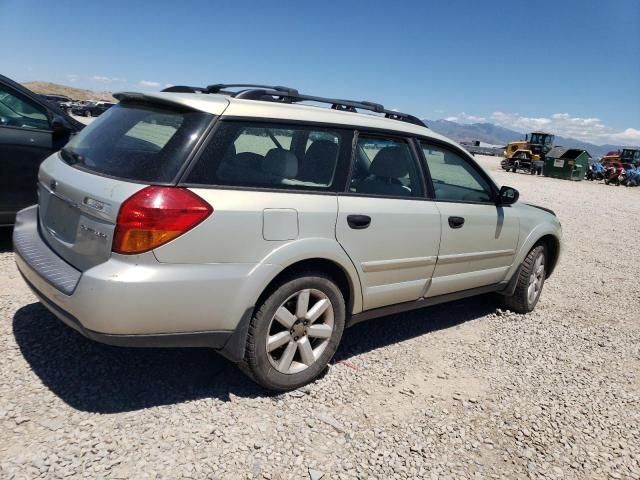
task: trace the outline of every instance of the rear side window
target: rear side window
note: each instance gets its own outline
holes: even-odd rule
[[[369,196],[404,197],[423,197],[422,180],[416,160],[413,156],[409,145],[405,139],[387,138],[380,136],[359,135],[354,160],[352,175],[349,187],[349,192]]]
[[[337,169],[341,146],[349,144],[346,131],[338,129],[271,124],[228,121],[223,121],[216,130],[214,136],[185,181],[189,184],[292,189],[331,190],[338,180]]]
[[[210,114],[197,111],[175,109],[170,107],[133,104],[119,104],[110,108],[71,140],[61,152],[64,160],[83,169],[121,179],[133,181],[166,183],[173,181],[212,118]]]

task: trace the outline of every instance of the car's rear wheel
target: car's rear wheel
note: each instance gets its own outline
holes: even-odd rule
[[[286,281],[274,290],[258,307],[250,323],[245,354],[245,371],[259,384],[272,390],[288,390],[297,388],[312,381],[324,370],[336,351],[343,333],[346,315],[344,298],[336,283],[330,278],[321,273],[309,273]]]
[[[514,312],[523,314],[531,312],[535,307],[540,297],[546,277],[546,251],[544,245],[536,245],[528,254],[521,266],[519,271],[515,292],[510,296],[505,296],[503,300],[505,307]]]

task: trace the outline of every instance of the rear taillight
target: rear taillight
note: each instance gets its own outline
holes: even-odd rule
[[[118,215],[112,248],[113,252],[123,254],[136,254],[151,250],[172,240],[196,226],[209,216],[213,211],[213,207],[200,197],[186,189],[174,187],[149,186],[131,196],[121,205]]]

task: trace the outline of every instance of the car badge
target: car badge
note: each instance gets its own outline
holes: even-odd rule
[[[51,180],[50,183],[50,188],[53,192],[54,191],[57,189],[58,182],[55,180]]]

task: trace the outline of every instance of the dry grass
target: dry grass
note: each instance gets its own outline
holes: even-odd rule
[[[93,100],[116,101],[110,92],[100,92],[72,87],[49,82],[32,81],[28,82],[24,82],[23,85],[36,93],[47,94],[53,94],[64,95],[75,100]]]

